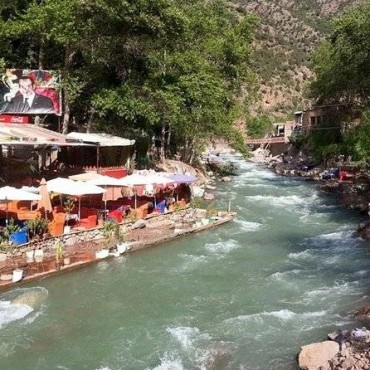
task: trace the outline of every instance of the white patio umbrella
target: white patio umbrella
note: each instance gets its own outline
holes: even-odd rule
[[[79,199],[79,211],[78,216],[80,220],[81,202],[81,196],[85,195],[94,194],[101,194],[107,191],[103,188],[95,185],[80,181],[75,181],[70,179],[58,177],[47,182],[47,188],[49,192],[52,192],[74,196],[77,196]]]
[[[119,179],[109,176],[97,174],[97,175],[92,178],[85,181],[87,183],[99,186],[122,186],[121,181],[121,179]]]
[[[8,203],[12,201],[16,201],[21,200],[27,201],[40,200],[41,196],[38,194],[33,193],[20,189],[8,186],[5,186],[0,188],[0,201],[5,202],[6,202],[6,224],[8,221]]]
[[[136,174],[129,175],[120,179],[119,179],[122,186],[126,186],[149,185],[166,185],[172,183],[174,183],[174,181],[164,176],[162,176],[156,173],[149,173],[146,175],[138,174],[134,173]],[[137,208],[137,197],[135,192],[135,208]],[[156,199],[154,196],[154,200],[156,204]]]
[[[85,181],[86,183],[95,185],[100,186],[104,186],[105,190],[108,186],[113,187],[122,187],[121,180],[113,177],[99,174],[96,174],[95,176]],[[104,199],[105,207],[105,213],[107,210],[107,199],[106,195]]]

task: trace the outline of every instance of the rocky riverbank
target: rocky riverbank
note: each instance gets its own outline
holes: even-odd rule
[[[303,346],[298,356],[298,362],[300,369],[305,370],[366,370],[370,369],[370,331],[364,327],[351,330],[338,330],[328,335],[328,340]]]
[[[351,178],[341,179],[336,176],[330,176],[331,171],[327,171],[327,177],[325,177],[325,167],[321,164],[317,164],[309,157],[299,152],[292,150],[278,156],[272,157],[268,150],[258,149],[253,152],[252,161],[258,163],[262,163],[279,175],[283,176],[298,177],[302,178],[307,181],[313,181],[317,183],[319,190],[326,193],[335,195],[339,202],[347,208],[355,210],[364,215],[364,223],[358,226],[359,235],[365,239],[370,239],[370,226],[368,222],[367,223],[370,199],[370,170],[357,168],[350,163],[342,162],[337,162],[335,168],[352,168]]]
[[[332,194],[346,207],[357,211],[364,215],[364,222],[359,225],[357,232],[364,239],[370,240],[370,221],[368,216],[370,197],[370,172],[366,169],[355,169],[352,176],[348,179],[330,178],[324,180],[322,175],[325,169],[323,165],[317,165],[308,157],[298,152],[290,151],[275,157],[271,156],[268,150],[258,149],[253,153],[251,161],[265,165],[276,173],[282,176],[299,177],[307,181],[314,181],[322,192]],[[303,370],[349,370],[370,369],[370,332],[367,328],[370,323],[370,306],[362,308],[353,314],[354,319],[363,323],[365,327],[348,330],[339,330],[328,335],[327,340],[302,346],[297,358],[299,368]],[[350,163],[338,163],[338,167],[349,167]]]

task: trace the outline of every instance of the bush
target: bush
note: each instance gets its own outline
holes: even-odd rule
[[[28,231],[28,235],[30,240],[34,238],[40,238],[45,234],[48,229],[48,219],[38,217],[32,220],[28,220],[25,222],[25,226],[26,226]]]

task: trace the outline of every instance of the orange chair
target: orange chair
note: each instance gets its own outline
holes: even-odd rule
[[[150,203],[146,203],[135,209],[138,218],[145,219],[148,214],[148,211]]]
[[[97,215],[90,215],[82,219],[80,219],[79,226],[84,228],[89,229],[96,227],[98,218]]]
[[[82,228],[90,229],[96,227],[98,221],[98,217],[97,210],[92,208],[84,208],[82,209],[81,210],[81,217],[79,223],[79,227],[84,227]]]
[[[64,230],[64,226],[66,218],[66,214],[64,213],[58,213],[56,214],[55,214],[53,219],[50,223],[49,221],[48,227],[49,233],[53,236],[58,236],[63,235]]]

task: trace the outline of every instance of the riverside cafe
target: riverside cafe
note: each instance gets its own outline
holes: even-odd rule
[[[49,174],[49,178],[61,176],[61,170],[66,170],[68,174],[81,172],[83,166],[103,171],[106,163],[113,165],[123,163],[129,165],[132,148],[135,141],[103,133],[87,134],[73,132],[66,135],[32,124],[0,123],[0,135],[1,157],[2,163],[0,176],[8,183],[31,185],[23,182],[27,177],[34,177],[38,172],[40,176]],[[118,177],[122,177],[124,174],[119,173]]]
[[[33,124],[4,123],[0,123],[0,146],[2,155],[1,159],[2,163],[0,176],[5,179],[5,184],[13,185],[18,188],[24,185],[34,185],[40,182],[42,177],[44,177],[44,171],[35,171],[31,168],[52,168],[55,163],[58,163],[59,156],[59,152],[65,148],[77,149],[82,147],[86,149],[94,149],[98,154],[102,147],[115,145],[120,146],[132,146],[134,141],[110,135],[100,134],[94,134],[93,141],[91,135],[82,138],[78,136],[74,138],[73,135],[64,135]],[[59,176],[61,172],[57,167],[53,167],[57,169],[48,172],[48,179]],[[28,205],[28,209],[27,216],[37,212]],[[80,158],[76,154],[75,161],[80,162]],[[28,218],[21,218],[20,219],[25,220]],[[89,142],[84,141],[88,138]]]

